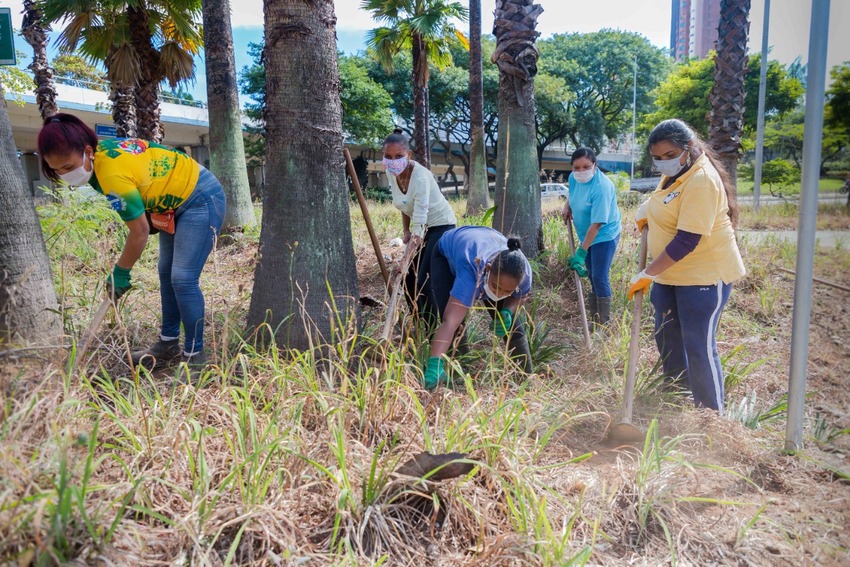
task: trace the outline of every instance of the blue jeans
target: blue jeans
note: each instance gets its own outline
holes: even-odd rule
[[[175,234],[160,233],[160,253],[158,265],[162,308],[162,323],[161,332],[163,338],[179,338],[181,322],[185,333],[184,354],[200,353],[203,349],[204,313],[205,307],[204,298],[199,285],[200,274],[222,226],[226,208],[224,192],[218,180],[206,169],[201,166],[201,172],[196,186],[189,198],[175,210]]]
[[[591,291],[598,297],[611,297],[612,293],[610,283],[610,270],[619,239],[619,235],[612,240],[593,244],[590,247],[585,262],[586,267],[588,271],[591,284]]]
[[[716,410],[722,415],[724,406],[724,375],[717,349],[715,336],[722,311],[730,296],[732,285],[722,283],[716,285],[696,286],[674,286],[654,283],[650,293],[650,299],[655,309],[655,339],[661,356],[664,373],[670,383],[688,387],[692,393],[695,405]]]

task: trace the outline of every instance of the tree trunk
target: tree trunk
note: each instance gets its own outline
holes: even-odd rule
[[[469,10],[470,24],[469,82],[470,112],[470,124],[471,144],[467,183],[468,187],[467,215],[476,215],[489,208],[490,204],[484,137],[482,58],[481,47],[481,0],[470,0]]]
[[[243,228],[256,222],[250,192],[242,131],[241,112],[239,104],[230,15],[230,0],[203,0],[203,16],[209,121],[210,169],[222,184],[227,200],[227,210],[223,226]]]
[[[496,211],[493,217],[493,226],[506,235],[516,235],[522,239],[524,253],[531,258],[536,257],[543,247],[539,173],[536,147],[537,143],[535,120],[534,77],[537,71],[538,52],[534,43],[539,33],[535,31],[537,18],[543,9],[531,0],[496,0],[494,32],[498,43],[491,60],[500,68],[499,91],[499,115],[496,187]]]
[[[430,168],[429,109],[429,92],[428,88],[429,78],[427,51],[423,38],[420,34],[414,33],[412,41],[412,67],[412,83],[414,110],[414,159],[427,168]]]
[[[49,26],[42,25],[42,14],[36,3],[31,0],[24,0],[24,15],[21,30],[21,34],[33,50],[33,61],[28,67],[33,73],[36,86],[35,90],[36,98],[42,120],[57,113],[58,109],[56,102],[57,95],[54,80],[53,69],[48,65],[47,54],[48,36]]]
[[[748,59],[747,52],[750,0],[721,0],[720,10],[719,35],[715,64],[714,83],[709,97],[711,105],[708,145],[717,153],[728,174],[732,185],[731,190],[736,193],[737,175],[737,166],[740,155],[745,96],[745,80]]]
[[[11,344],[27,344],[59,345],[62,331],[48,257],[40,225],[26,180],[19,161],[5,102],[0,107],[0,349],[5,349]],[[0,99],[4,93],[0,84]]]
[[[135,91],[135,102],[137,117],[137,134],[140,138],[155,142],[161,142],[164,136],[164,131],[160,118],[160,103],[159,98],[161,77],[160,70],[160,55],[152,44],[148,15],[143,6],[128,8],[127,13],[131,42],[139,57],[141,67],[141,71]]]
[[[275,329],[278,342],[298,350],[339,340],[344,327],[354,324],[359,316],[359,298],[349,213],[349,200],[344,177],[343,139],[333,0],[294,2],[282,0],[264,0],[265,25],[267,173],[260,244],[260,258],[257,265],[248,321],[252,329],[267,321]]]
[[[116,135],[120,138],[132,138],[137,137],[137,124],[134,89],[129,86],[117,86],[111,82],[111,89],[109,94],[109,98],[112,102],[112,113],[113,121],[116,127]]]

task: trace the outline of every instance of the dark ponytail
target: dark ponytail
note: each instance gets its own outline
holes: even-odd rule
[[[406,151],[410,149],[410,145],[409,140],[401,128],[397,128],[393,130],[393,133],[386,137],[383,143],[384,147],[390,144],[399,144]]]
[[[731,189],[732,185],[729,174],[721,163],[717,155],[696,133],[691,127],[681,120],[677,119],[669,119],[661,122],[653,129],[648,138],[647,147],[651,146],[661,141],[667,141],[681,149],[689,151],[692,157],[697,157],[700,152],[705,154],[720,176],[727,197],[728,209],[728,215],[733,226],[737,228],[738,214],[738,207],[735,193]]]
[[[521,240],[517,237],[510,236],[507,241],[508,249],[498,253],[492,262],[491,269],[492,273],[507,275],[519,281],[523,280],[526,274],[526,262],[525,257],[521,250]]]

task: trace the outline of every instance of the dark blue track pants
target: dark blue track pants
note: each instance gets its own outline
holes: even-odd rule
[[[691,286],[676,286],[654,283],[649,296],[655,310],[655,338],[662,360],[664,374],[673,382],[688,387],[692,393],[696,406],[714,409],[723,414],[724,400],[724,376],[717,348],[715,335],[722,311],[729,298],[732,285],[721,282],[717,285]]]

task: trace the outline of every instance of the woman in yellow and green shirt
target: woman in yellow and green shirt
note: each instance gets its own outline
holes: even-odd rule
[[[715,336],[721,314],[731,292],[732,283],[744,276],[745,270],[736,241],[735,230],[737,208],[723,169],[710,150],[684,121],[673,119],[660,122],[649,135],[648,144],[655,168],[663,174],[660,184],[637,214],[638,228],[648,225],[648,249],[653,261],[641,272],[632,278],[629,297],[653,284],[650,297],[655,310],[655,336],[666,377],[672,387],[690,391],[697,406],[724,412],[724,376],[717,348]]]
[[[150,368],[170,364],[180,358],[191,366],[201,366],[206,362],[203,348],[204,298],[199,286],[199,277],[221,228],[225,213],[225,197],[221,185],[211,173],[186,154],[170,147],[138,139],[114,139],[99,141],[94,131],[73,115],[60,113],[46,119],[38,138],[38,149],[44,174],[51,180],[77,186],[89,184],[105,197],[130,229],[123,250],[106,282],[107,290],[116,299],[130,288],[130,272],[143,250],[153,227],[160,230],[160,255],[158,265],[162,306],[161,337],[152,347],[132,353],[133,365],[142,364]],[[179,341],[181,324],[185,335],[184,348],[180,348]]]

